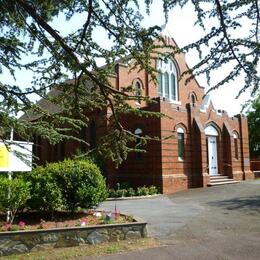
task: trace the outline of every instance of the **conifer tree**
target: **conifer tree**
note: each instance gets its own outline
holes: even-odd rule
[[[108,119],[112,128],[101,150],[115,161],[120,163],[132,148],[128,144],[136,138],[129,130],[124,128],[120,121],[120,113],[134,113],[138,115],[157,116],[162,115],[132,108],[128,105],[127,101],[137,99],[130,86],[123,91],[116,90],[109,81],[109,76],[113,71],[117,59],[148,72],[152,80],[156,80],[156,71],[150,61],[155,58],[159,47],[166,44],[160,34],[161,29],[158,25],[146,29],[141,26],[142,16],[139,11],[139,0],[66,0],[62,1],[52,0],[9,0],[0,2],[0,24],[1,28],[0,43],[0,67],[8,70],[14,78],[18,69],[24,69],[34,72],[35,78],[31,85],[24,89],[17,85],[0,84],[0,98],[1,106],[0,115],[1,121],[0,138],[5,139],[10,128],[15,128],[17,134],[27,140],[31,139],[35,134],[47,139],[53,144],[67,138],[74,138],[69,134],[71,129],[79,130],[88,124],[88,118],[84,112],[91,107],[92,110],[111,110],[112,117]],[[226,1],[216,0],[208,1],[200,0],[196,1],[180,0],[162,0],[166,21],[171,10],[179,5],[183,7],[190,1],[197,15],[197,24],[205,29],[205,35],[199,40],[181,48],[172,48],[167,55],[175,55],[178,51],[186,52],[195,48],[200,54],[201,61],[187,72],[195,76],[205,72],[209,81],[212,72],[225,64],[230,63],[234,66],[227,75],[223,76],[213,88],[216,88],[234,79],[239,75],[243,75],[245,83],[241,88],[241,92],[250,87],[253,96],[257,91],[259,84],[259,54],[260,50],[259,37],[259,27],[260,17],[258,0],[236,1]],[[59,33],[51,22],[56,17],[65,14],[68,24],[73,16],[85,14],[85,19],[80,27],[64,36]],[[105,33],[111,44],[110,48],[104,48],[96,41],[94,36],[98,29]],[[236,30],[243,26],[244,21],[250,25],[250,31],[247,37],[235,35]],[[49,101],[48,108],[31,101],[32,94]],[[216,26],[206,30],[207,21],[211,16],[218,21]],[[19,120],[14,116],[19,112],[23,112],[33,120]],[[107,66],[99,67],[96,61],[100,58],[104,59]],[[148,14],[153,0],[145,0],[146,8]],[[55,95],[48,94],[50,88],[56,89]],[[23,57],[29,57],[31,62],[25,62]],[[145,142],[150,137],[146,137],[141,139]],[[56,109],[49,111],[53,104]],[[148,100],[147,96],[141,99]]]

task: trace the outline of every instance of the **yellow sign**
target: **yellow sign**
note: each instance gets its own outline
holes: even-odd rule
[[[8,170],[9,166],[10,158],[10,153],[7,148],[5,144],[0,144],[0,169],[4,168],[4,169]]]

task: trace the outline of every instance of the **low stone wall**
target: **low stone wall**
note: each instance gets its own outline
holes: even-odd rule
[[[88,244],[97,244],[106,242],[140,238],[147,236],[147,230],[146,225],[147,223],[138,218],[134,218],[136,222],[124,224],[117,224],[103,225],[80,227],[52,229],[46,230],[4,232],[0,232],[0,256],[20,253],[24,253],[53,248],[76,246]]]

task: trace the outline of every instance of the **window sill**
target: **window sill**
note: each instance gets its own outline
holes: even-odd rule
[[[160,96],[159,97],[161,100],[170,102],[172,104],[181,105],[181,101],[173,100],[166,97]]]
[[[178,158],[179,163],[180,162],[184,162],[184,159],[179,157]]]
[[[178,105],[181,105],[181,101],[171,100],[170,101],[169,99],[170,103]]]

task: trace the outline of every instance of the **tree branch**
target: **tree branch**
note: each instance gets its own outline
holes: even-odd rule
[[[93,11],[92,0],[89,0],[88,5],[88,10],[89,8],[87,20],[85,24],[84,25],[80,41],[77,43],[74,49],[75,52],[76,50],[77,49],[79,45],[83,43],[83,40],[85,36],[87,29],[90,23],[92,12]]]
[[[63,49],[72,59],[77,66],[79,70],[83,71],[92,81],[101,87],[109,90],[113,93],[118,94],[120,94],[124,96],[128,96],[127,94],[117,90],[101,82],[90,72],[85,68],[84,64],[81,64],[81,63],[77,57],[72,49],[66,44],[61,36],[45,21],[42,17],[38,15],[35,9],[29,5],[26,1],[22,0],[16,0],[16,1],[21,8],[25,11],[45,30],[60,44]]]
[[[257,15],[256,20],[256,42],[260,41],[258,39],[259,21],[260,23],[260,14],[258,2],[260,0],[255,0],[256,8]]]
[[[229,48],[234,58],[238,63],[239,65],[244,71],[247,75],[250,75],[250,73],[244,66],[241,62],[239,58],[237,56],[235,52],[229,37],[227,31],[227,27],[225,23],[225,19],[223,14],[221,5],[219,0],[215,0],[215,2],[217,6],[217,10],[220,18],[220,22],[223,32],[224,36],[227,41]]]

